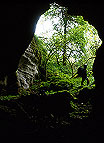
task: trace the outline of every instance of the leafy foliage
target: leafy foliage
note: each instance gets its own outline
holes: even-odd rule
[[[51,4],[50,9],[43,14],[42,17],[43,21],[47,21],[47,19],[51,21],[52,25],[52,31],[51,29],[52,35],[48,37],[47,36],[47,32],[49,33],[50,31],[51,30],[44,32],[40,34],[44,36],[43,37],[39,36],[38,38],[38,42],[42,44],[41,45],[45,51],[45,56],[43,53],[43,62],[45,66],[45,69],[46,71],[50,69],[52,65],[54,65],[62,67],[62,63],[66,62],[65,66],[63,66],[63,68],[68,67],[70,76],[73,76],[77,71],[78,67],[82,66],[85,64],[87,64],[87,70],[89,74],[88,73],[88,77],[90,73],[91,73],[95,57],[96,57],[96,51],[100,46],[102,42],[101,41],[99,37],[96,29],[86,21],[84,20],[82,16],[72,16],[67,13],[67,8],[59,6],[59,5],[55,3]],[[50,70],[50,73],[56,69],[55,66],[54,66],[53,70]]]

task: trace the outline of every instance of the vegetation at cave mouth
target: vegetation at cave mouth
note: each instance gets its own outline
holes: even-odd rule
[[[40,18],[40,23],[48,22],[47,20],[51,22],[51,26],[46,31],[42,31],[37,34],[35,33],[30,45],[33,50],[35,55],[39,58],[39,64],[38,68],[39,72],[39,76],[34,81],[30,88],[26,90],[21,88],[19,91],[18,95],[8,95],[0,96],[0,101],[16,101],[18,106],[24,113],[28,115],[27,117],[33,119],[34,123],[39,125],[41,121],[42,123],[47,121],[48,126],[53,127],[57,122],[62,125],[62,124],[66,125],[70,124],[70,120],[79,119],[83,119],[88,118],[91,112],[92,112],[94,95],[94,90],[95,86],[93,74],[93,65],[96,55],[96,50],[100,47],[102,42],[98,35],[98,33],[96,29],[86,21],[84,20],[83,16],[72,16],[68,14],[68,9],[57,4],[55,3],[50,5],[50,9],[43,14]],[[87,76],[90,82],[88,86],[86,79],[83,84],[81,85],[82,78],[78,76],[77,72],[79,67],[83,67],[86,63],[87,67]],[[28,101],[24,102],[20,99],[25,97],[29,100],[34,96],[34,104],[26,107]],[[5,110],[12,110],[6,106],[5,109],[0,105],[0,109]],[[64,112],[68,115],[55,115],[62,111]],[[61,100],[65,100],[65,104],[61,104]],[[67,104],[68,109],[67,113],[65,112]],[[60,108],[58,111],[58,105]],[[42,114],[40,117],[40,112]],[[56,121],[53,123],[54,119]],[[65,108],[65,110],[61,108]]]

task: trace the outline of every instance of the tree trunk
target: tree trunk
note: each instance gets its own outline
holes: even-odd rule
[[[47,66],[45,62],[43,65],[39,66],[39,75],[41,80],[43,81],[47,81]]]
[[[63,53],[63,65],[67,66],[66,65],[67,56],[66,53],[66,33],[67,19],[66,12],[62,12],[62,14],[64,25],[64,40]]]

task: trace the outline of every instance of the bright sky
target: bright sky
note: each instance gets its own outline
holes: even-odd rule
[[[49,19],[45,20],[44,15],[41,15],[39,20],[38,21],[35,32],[36,35],[41,37],[50,38],[53,34],[55,31],[53,29],[52,20]],[[93,35],[91,37],[90,32],[89,30],[87,33],[85,33],[87,37],[88,37],[90,41],[94,42],[95,39],[98,43],[99,40],[99,36],[97,34],[96,37]],[[58,24],[59,18],[54,18],[53,21],[55,24]],[[90,46],[90,43],[88,43],[85,47],[87,50]],[[73,28],[73,25],[70,26]]]
[[[51,32],[49,32],[51,29],[52,28],[52,25],[50,20],[46,20],[46,21],[44,21],[44,16],[42,15],[38,21],[38,23],[37,23],[36,30],[35,30],[35,33],[37,36],[49,36],[50,35],[51,36],[52,35]],[[41,33],[44,33],[44,34]],[[44,35],[45,34],[45,35]]]
[[[46,37],[48,38],[51,37],[54,32],[53,30],[52,21],[49,19],[48,18],[45,22],[44,15],[42,15],[38,21],[36,28],[35,33],[37,36],[40,36],[43,37],[41,36]],[[60,18],[54,18],[53,20],[56,25],[58,23],[58,19]]]

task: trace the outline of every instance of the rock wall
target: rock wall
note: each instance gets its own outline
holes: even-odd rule
[[[25,89],[29,88],[29,85],[33,84],[33,80],[37,78],[38,76],[39,71],[38,70],[39,61],[39,57],[38,53],[36,56],[36,51],[38,51],[38,46],[36,44],[35,39],[34,37],[31,43],[25,51],[23,55],[21,56],[18,67],[17,72],[17,78],[19,86],[20,87],[24,88]]]
[[[8,74],[2,73],[0,73],[0,95],[3,96],[11,94],[17,94],[18,92],[18,83],[17,79],[16,72],[12,72]]]

